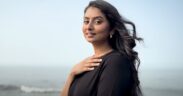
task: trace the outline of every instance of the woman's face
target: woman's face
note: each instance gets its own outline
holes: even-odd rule
[[[106,42],[109,37],[110,26],[108,21],[104,14],[97,8],[95,7],[89,7],[86,11],[84,15],[83,28],[83,33],[86,40],[91,43],[101,43]]]

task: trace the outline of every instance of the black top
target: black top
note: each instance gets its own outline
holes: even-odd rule
[[[117,51],[113,51],[103,56],[102,59],[103,60],[100,65],[93,70],[76,76],[70,87],[69,92],[69,96],[129,96],[130,91],[132,84],[132,77],[130,69],[130,61],[124,56],[118,52]]]

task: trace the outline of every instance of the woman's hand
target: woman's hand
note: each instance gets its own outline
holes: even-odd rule
[[[70,75],[69,75],[67,80],[62,91],[61,92],[61,96],[68,96],[68,92],[71,84],[74,79],[75,76],[80,74],[84,72],[94,70],[94,67],[99,66],[100,62],[101,64],[102,59],[100,59],[101,57],[92,56],[90,57],[89,57],[85,59],[79,63],[74,66],[71,71]]]
[[[92,56],[90,57],[89,57],[83,60],[79,63],[74,66],[71,71],[71,73],[74,77],[75,76],[87,71],[91,71],[94,70],[95,67],[100,65],[100,64],[102,60],[100,57]]]

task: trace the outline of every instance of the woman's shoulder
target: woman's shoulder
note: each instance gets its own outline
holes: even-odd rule
[[[114,51],[106,55],[103,59],[104,63],[103,61],[105,67],[107,65],[112,66],[123,66],[124,68],[124,65],[128,65],[129,66],[130,61],[127,56],[126,56],[118,51]]]
[[[102,58],[105,60],[110,60],[108,59],[113,60],[117,60],[115,59],[119,60],[117,59],[122,60],[124,59],[128,60],[127,56],[123,54],[118,51],[115,50],[107,54]]]

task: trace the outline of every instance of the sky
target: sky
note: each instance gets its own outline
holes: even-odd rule
[[[91,44],[87,42],[84,38],[82,33],[83,11],[85,7],[89,2],[89,0],[0,0],[0,66],[16,66],[20,65],[27,66],[72,66],[77,63],[81,60],[93,54],[93,50]],[[183,0],[106,0],[116,7],[122,16],[130,20],[136,24],[138,36],[144,38],[144,42],[137,43],[137,47],[135,49],[139,54],[141,61],[141,68],[146,69],[150,68],[171,69],[183,69],[183,59],[182,55],[183,43],[182,44],[183,38],[183,11]]]

